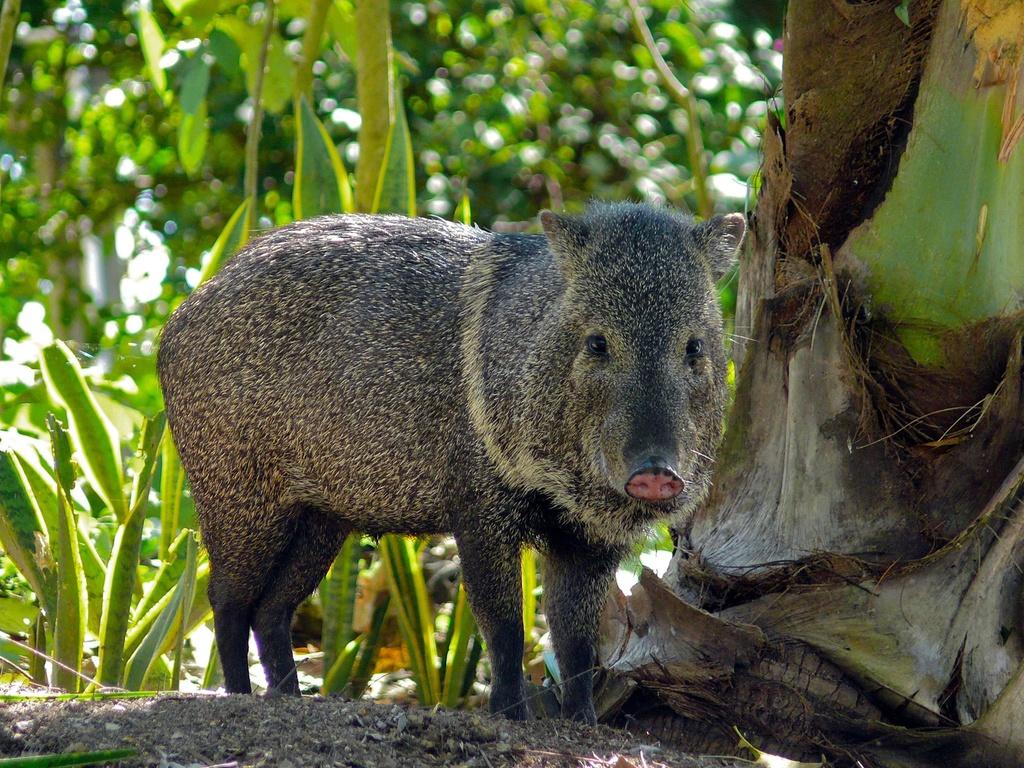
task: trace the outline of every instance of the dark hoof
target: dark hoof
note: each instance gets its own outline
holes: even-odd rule
[[[494,715],[499,715],[513,721],[524,721],[528,719],[528,712],[525,691],[520,690],[512,693],[503,695],[497,692],[493,692],[490,701],[490,712]]]

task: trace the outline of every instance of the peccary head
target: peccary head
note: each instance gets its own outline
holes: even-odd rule
[[[570,400],[562,415],[561,434],[576,436],[583,472],[575,483],[574,496],[592,510],[603,505],[620,509],[626,500],[630,524],[693,508],[709,491],[714,457],[721,434],[726,393],[726,356],[723,344],[723,325],[715,284],[733,263],[746,229],[743,215],[718,216],[699,224],[684,215],[643,205],[592,205],[582,217],[565,217],[546,211],[541,214],[541,223],[566,283],[551,341],[567,353]]]

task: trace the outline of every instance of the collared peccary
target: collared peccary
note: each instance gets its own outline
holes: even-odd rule
[[[706,494],[722,424],[726,367],[715,281],[734,259],[746,227],[738,213],[699,224],[679,213],[635,204],[593,204],[580,218],[541,213],[544,235],[504,235],[435,220],[382,216],[330,216],[291,224],[252,241],[173,313],[163,332],[158,363],[169,423],[191,485],[211,566],[209,593],[228,692],[250,692],[246,645],[251,627],[270,687],[298,693],[289,629],[294,609],[319,584],[347,533],[455,534],[471,605],[489,647],[492,672],[491,710],[519,720],[525,717],[520,549],[530,545],[544,553],[545,610],[563,682],[562,715],[593,723],[592,678],[599,611],[618,562],[657,519],[690,511]]]

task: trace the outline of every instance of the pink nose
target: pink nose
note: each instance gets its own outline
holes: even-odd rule
[[[683,481],[672,471],[663,467],[653,467],[640,470],[632,475],[626,485],[626,491],[632,497],[646,501],[661,501],[673,498],[683,490]]]

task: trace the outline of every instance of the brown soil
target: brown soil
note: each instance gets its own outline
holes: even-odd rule
[[[264,766],[303,768],[318,766],[400,767],[435,766],[477,766],[481,768],[509,768],[513,766],[570,766],[584,768],[735,768],[745,763],[732,758],[694,757],[660,745],[653,737],[602,727],[588,727],[557,720],[514,723],[477,712],[439,711],[319,697],[290,698],[165,694],[149,699],[13,703],[0,706],[0,756],[136,747],[139,756],[116,765],[173,768]]]

